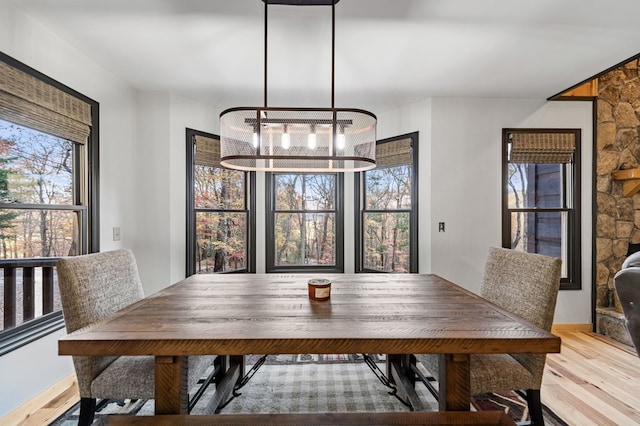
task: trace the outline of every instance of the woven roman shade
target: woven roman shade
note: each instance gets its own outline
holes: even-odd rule
[[[91,105],[59,89],[5,63],[0,60],[0,118],[7,121],[21,125],[55,136],[85,145],[90,132],[91,120]]]
[[[376,168],[387,168],[413,164],[412,157],[412,142],[411,138],[407,138],[385,143],[378,143],[376,146]]]
[[[220,162],[220,140],[199,135],[195,135],[195,165],[214,167],[221,167]]]
[[[543,164],[572,163],[574,154],[576,147],[575,133],[512,133],[511,148],[509,162],[514,163],[534,163]]]

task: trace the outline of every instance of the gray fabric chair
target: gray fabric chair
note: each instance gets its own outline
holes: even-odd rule
[[[635,252],[627,257],[623,263],[621,267],[621,269],[625,269],[631,267],[640,267],[640,252]]]
[[[481,287],[481,296],[504,309],[519,316],[545,330],[550,331],[553,320],[561,273],[561,259],[500,248],[490,248]],[[532,424],[544,425],[540,395],[540,390],[546,358],[546,354],[487,354],[485,355],[472,355],[470,360],[471,390],[472,395],[491,392],[524,391],[528,403]],[[417,359],[423,364],[436,379],[439,371],[437,355],[417,355]]]
[[[640,356],[640,267],[629,266],[621,270],[614,276],[614,285],[625,316],[629,333],[638,355]]]
[[[58,280],[63,314],[67,331],[69,333],[109,317],[117,311],[130,305],[144,298],[144,292],[133,253],[126,248],[114,251],[64,258],[57,262]],[[79,425],[90,425],[93,421],[97,399],[154,399],[154,358],[150,356],[122,356],[118,357],[74,356],[73,361],[78,383],[81,400]],[[213,364],[214,356],[188,357],[188,384],[190,390],[196,388],[205,371]],[[203,385],[208,385],[212,377],[208,377]]]

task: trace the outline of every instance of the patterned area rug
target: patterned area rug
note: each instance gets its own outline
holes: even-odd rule
[[[347,363],[345,358],[330,362],[317,355],[313,356],[295,364],[268,362],[258,371],[247,385],[240,390],[241,396],[235,398],[222,410],[220,414],[253,413],[358,412],[382,412],[407,411],[409,408],[389,393],[389,389],[380,382],[362,359]],[[423,399],[429,402],[432,410],[437,410],[437,403],[424,387],[419,390]],[[384,363],[380,363],[378,368],[385,369]]]
[[[506,394],[494,393],[489,393],[475,396],[472,402],[472,408],[478,411],[497,410],[505,411],[517,424],[526,424],[529,420],[529,414],[526,400],[515,392],[511,392]],[[547,407],[543,405],[543,414],[546,426],[567,426],[569,425]]]
[[[266,362],[240,391],[240,395],[230,400],[219,414],[258,413],[350,412],[384,412],[407,411],[408,407],[395,397],[389,394],[389,389],[377,378],[360,355],[286,355],[268,357]],[[506,396],[486,395],[474,402],[472,409],[489,409],[506,410],[515,421],[526,420],[528,415],[524,401],[515,394]],[[153,415],[154,401],[109,400],[99,402],[96,417],[110,414]],[[50,425],[69,426],[77,424],[79,409],[78,404]],[[416,391],[432,410],[437,410],[437,402],[424,386],[417,384]],[[202,414],[214,391],[212,385],[193,409],[192,414]],[[546,425],[561,426],[567,425],[550,413],[545,412]],[[385,372],[384,355],[374,355],[373,359],[381,370]],[[260,357],[246,357],[247,371]]]

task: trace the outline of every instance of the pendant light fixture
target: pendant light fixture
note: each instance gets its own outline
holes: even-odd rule
[[[221,165],[232,169],[283,172],[352,172],[375,168],[376,115],[368,111],[351,108],[335,108],[334,102],[335,34],[335,4],[340,0],[263,0],[264,8],[264,107],[239,107],[227,109],[220,114],[220,139]],[[332,21],[331,72],[331,108],[295,108],[267,107],[267,47],[268,5],[309,6],[331,6]]]

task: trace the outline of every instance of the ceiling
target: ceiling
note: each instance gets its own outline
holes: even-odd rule
[[[636,0],[343,0],[336,4],[335,107],[366,108],[377,114],[430,97],[468,97],[545,99],[640,53],[640,1]],[[264,2],[253,0],[0,0],[17,8],[57,34],[107,70],[138,89],[169,91],[209,103],[220,109],[238,106],[264,106]],[[329,107],[331,82],[331,8],[326,6],[271,6],[268,10],[268,106],[297,106]]]

